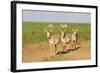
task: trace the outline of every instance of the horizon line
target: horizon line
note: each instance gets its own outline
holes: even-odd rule
[[[43,23],[79,23],[77,24],[81,23],[84,24],[82,23],[86,24],[90,24],[92,23],[80,22],[44,22],[38,21],[38,22],[36,21],[21,21],[24,22],[31,22],[40,23],[40,22]]]

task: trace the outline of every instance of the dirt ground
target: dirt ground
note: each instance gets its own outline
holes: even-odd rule
[[[45,42],[40,43],[36,44],[33,43],[29,44],[28,44],[24,46],[23,47],[22,51],[23,51],[22,55],[23,59],[22,58],[23,63],[34,62],[38,62],[53,61],[62,61],[67,60],[65,61],[70,60],[84,60],[91,59],[90,53],[91,54],[90,44],[90,40],[86,40],[88,41],[84,41],[80,42],[80,48],[78,48],[74,50],[67,53],[64,53],[60,55],[50,56],[48,55],[50,54],[49,50],[50,52],[49,48],[50,50],[49,43]],[[61,46],[60,47],[61,49]]]

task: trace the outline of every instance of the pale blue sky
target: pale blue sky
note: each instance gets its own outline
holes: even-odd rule
[[[23,10],[23,21],[27,21],[38,22],[71,22],[75,23],[73,22],[80,23],[90,23],[91,21],[91,14],[89,13],[83,13],[69,12],[58,12],[44,11],[37,11],[27,10]]]

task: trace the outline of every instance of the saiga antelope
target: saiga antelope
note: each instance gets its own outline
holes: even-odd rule
[[[61,42],[63,47],[63,51],[68,51],[66,50],[70,49],[70,43],[71,39],[70,34],[66,34],[65,29],[67,28],[67,24],[65,25],[59,25],[62,27],[61,32]]]
[[[78,41],[79,39],[77,31],[78,33],[78,29],[73,29],[72,36],[71,37],[72,45],[72,49],[78,48],[77,47]]]
[[[53,35],[53,33],[52,29],[53,25],[52,24],[48,26],[47,29],[47,38],[49,42],[50,46],[50,56],[54,55],[52,53],[53,49],[55,51],[53,52],[55,56],[56,52],[57,54],[57,47],[60,41],[60,37],[55,35]]]

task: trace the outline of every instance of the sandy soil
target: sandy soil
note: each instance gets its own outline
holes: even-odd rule
[[[22,55],[23,59],[22,59],[24,63],[31,62],[38,62],[53,61],[58,61],[67,60],[65,61],[70,60],[84,60],[91,59],[90,53],[91,54],[90,44],[90,40],[86,40],[88,41],[84,41],[80,42],[80,48],[76,48],[78,49],[65,53],[67,52],[61,54],[61,55],[50,56],[52,57],[49,56],[50,51],[49,53],[50,46],[49,48],[49,43],[44,42],[36,44],[33,43],[25,45],[24,47],[23,45],[23,54]],[[58,47],[61,48],[61,46]]]

